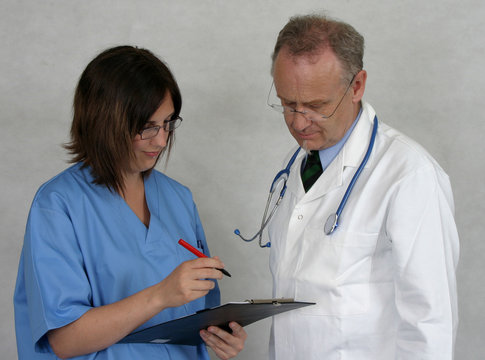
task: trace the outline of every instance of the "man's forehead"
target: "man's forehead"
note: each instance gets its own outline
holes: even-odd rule
[[[300,67],[312,68],[316,64],[321,70],[326,69],[333,73],[337,72],[339,76],[342,70],[340,62],[335,54],[331,49],[325,50],[323,49],[309,53],[293,54],[287,49],[282,49],[275,61],[275,65],[274,70],[281,66],[285,67],[285,72],[288,66],[293,67],[293,71]],[[315,71],[318,67],[314,67]]]
[[[317,48],[310,51],[296,51],[287,46],[283,46],[280,50],[278,56],[285,57],[291,59],[296,62],[299,61],[305,61],[311,63],[315,63],[319,61],[323,57],[332,57],[336,58],[334,51],[328,46],[322,46]]]
[[[335,83],[339,82],[342,69],[335,57],[322,54],[308,54],[300,56],[293,56],[289,54],[280,54],[283,56],[277,59],[273,75],[276,86],[282,83],[298,85],[297,84],[308,86],[315,83]]]

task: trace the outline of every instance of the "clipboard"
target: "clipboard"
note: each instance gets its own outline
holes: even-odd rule
[[[200,329],[205,329],[212,325],[217,326],[231,333],[228,323],[234,321],[243,326],[245,326],[268,317],[314,304],[313,302],[296,302],[291,299],[261,299],[259,300],[247,300],[243,302],[232,302],[212,308],[201,310],[193,314],[156,325],[130,334],[118,342],[121,343],[139,343],[172,344],[197,345],[203,342],[199,334]]]

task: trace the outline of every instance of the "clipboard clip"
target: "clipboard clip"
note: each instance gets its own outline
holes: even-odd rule
[[[272,304],[276,306],[281,304],[283,303],[287,303],[294,302],[294,299],[292,298],[274,298],[270,299],[250,299],[245,301],[251,304]]]

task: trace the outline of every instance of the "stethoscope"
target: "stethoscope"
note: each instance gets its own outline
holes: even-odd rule
[[[240,233],[239,229],[235,229],[234,233],[246,242],[250,242],[259,237],[259,246],[263,248],[272,246],[269,241],[265,244],[262,243],[262,233],[272,218],[284,196],[287,188],[286,184],[290,173],[290,169],[301,149],[300,146],[291,157],[286,167],[277,173],[271,185],[264,213],[259,231],[252,237],[248,239],[243,237]],[[377,116],[374,116],[373,127],[372,133],[366,153],[363,159],[355,173],[335,213],[330,214],[324,226],[324,231],[326,235],[330,235],[336,230],[339,225],[339,219],[345,207],[347,201],[353,189],[355,184],[358,179],[368,160],[372,151],[374,145],[377,132],[378,124]],[[279,197],[268,216],[268,211],[274,192],[278,187],[278,185],[283,181],[283,186],[279,194]]]

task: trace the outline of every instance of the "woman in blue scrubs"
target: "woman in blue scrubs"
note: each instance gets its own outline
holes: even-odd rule
[[[124,337],[133,331],[193,313],[201,309],[218,305],[220,298],[216,279],[221,279],[224,265],[217,257],[197,258],[177,243],[180,237],[209,255],[203,230],[190,190],[153,168],[165,152],[168,157],[174,138],[174,130],[180,124],[181,96],[176,82],[167,66],[149,51],[128,46],[107,49],[91,61],[81,76],[75,93],[71,140],[66,146],[72,156],[73,165],[40,187],[33,201],[27,224],[14,298],[16,331],[19,359],[48,359],[77,357],[81,359],[209,359],[205,345],[209,345],[221,359],[232,358],[243,348],[247,333],[236,322],[230,323],[231,334],[214,326],[200,332],[203,342],[198,346],[159,344],[116,344]]]

